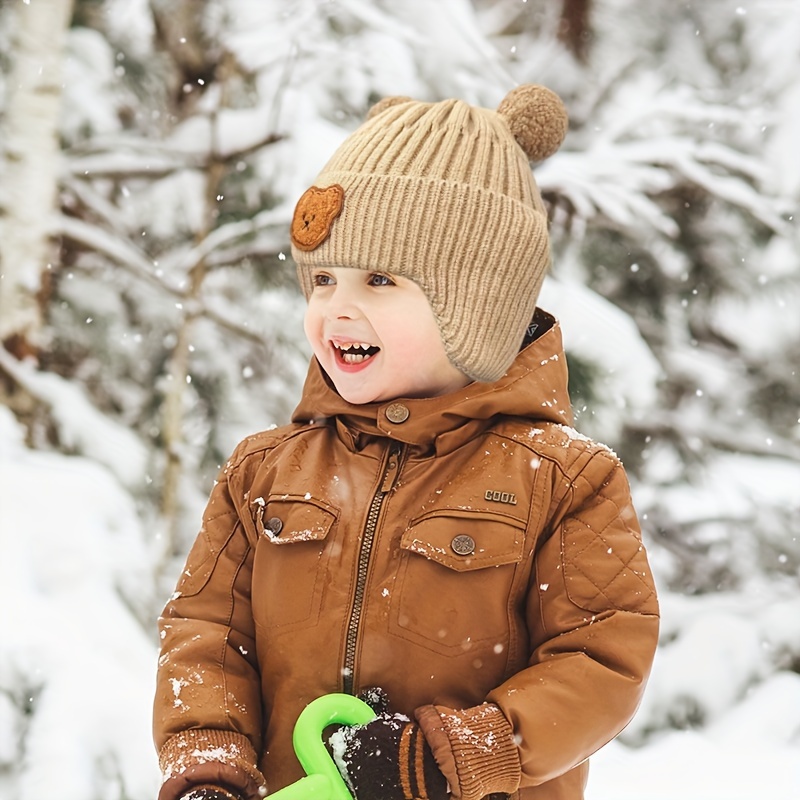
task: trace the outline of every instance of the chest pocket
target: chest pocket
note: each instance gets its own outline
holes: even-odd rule
[[[338,510],[320,501],[303,496],[279,495],[265,500],[260,498],[252,504],[254,523],[259,535],[256,547],[252,591],[253,613],[257,626],[267,629],[289,626],[313,625],[319,617],[327,562],[330,557],[329,536],[338,516]]]
[[[524,525],[520,520],[496,514],[446,509],[434,512],[412,522],[401,538],[401,563],[395,588],[391,624],[393,632],[435,651],[449,655],[472,652],[478,661],[486,657],[506,657],[512,624],[514,600],[512,595],[517,568],[524,556],[525,536]]]

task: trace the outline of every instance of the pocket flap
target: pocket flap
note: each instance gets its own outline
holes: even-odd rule
[[[437,511],[413,521],[401,538],[401,547],[457,571],[468,571],[515,563],[522,560],[525,538],[523,526],[519,520],[497,514],[481,513],[449,509]]]
[[[318,541],[326,538],[337,517],[335,510],[322,502],[304,495],[279,495],[270,497],[266,501],[262,498],[258,498],[252,502],[254,513],[254,522],[259,535],[263,535],[273,543],[279,545],[310,541]]]

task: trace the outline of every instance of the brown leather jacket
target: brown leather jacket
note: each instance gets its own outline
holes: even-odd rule
[[[517,793],[522,800],[582,799],[589,756],[623,729],[638,705],[656,646],[658,621],[656,597],[624,471],[615,454],[572,430],[560,329],[550,316],[538,311],[543,334],[522,351],[506,375],[493,385],[476,383],[443,397],[351,406],[338,396],[314,361],[292,424],[246,438],[224,467],[210,497],[203,524],[178,585],[163,614],[154,728],[165,780],[160,799],[172,800],[193,783],[220,782],[254,799],[265,776],[270,793],[301,777],[291,744],[293,724],[304,705],[321,694],[380,686],[388,692],[394,710],[416,715],[456,797],[473,800],[491,792]]]

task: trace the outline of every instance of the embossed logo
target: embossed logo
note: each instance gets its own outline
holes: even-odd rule
[[[502,491],[487,489],[484,496],[487,501],[499,502],[507,504],[516,505],[517,501],[515,493],[503,492]]]

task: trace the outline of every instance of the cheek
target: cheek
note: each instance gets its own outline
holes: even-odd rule
[[[303,326],[306,337],[316,354],[321,346],[321,317],[314,305],[310,303],[307,307],[305,312]]]
[[[418,315],[414,317],[402,316],[395,320],[395,324],[389,326],[382,337],[386,349],[391,351],[393,364],[399,368],[409,368],[417,371],[430,357],[432,349],[432,344],[438,343],[438,330],[431,330],[426,320]]]

